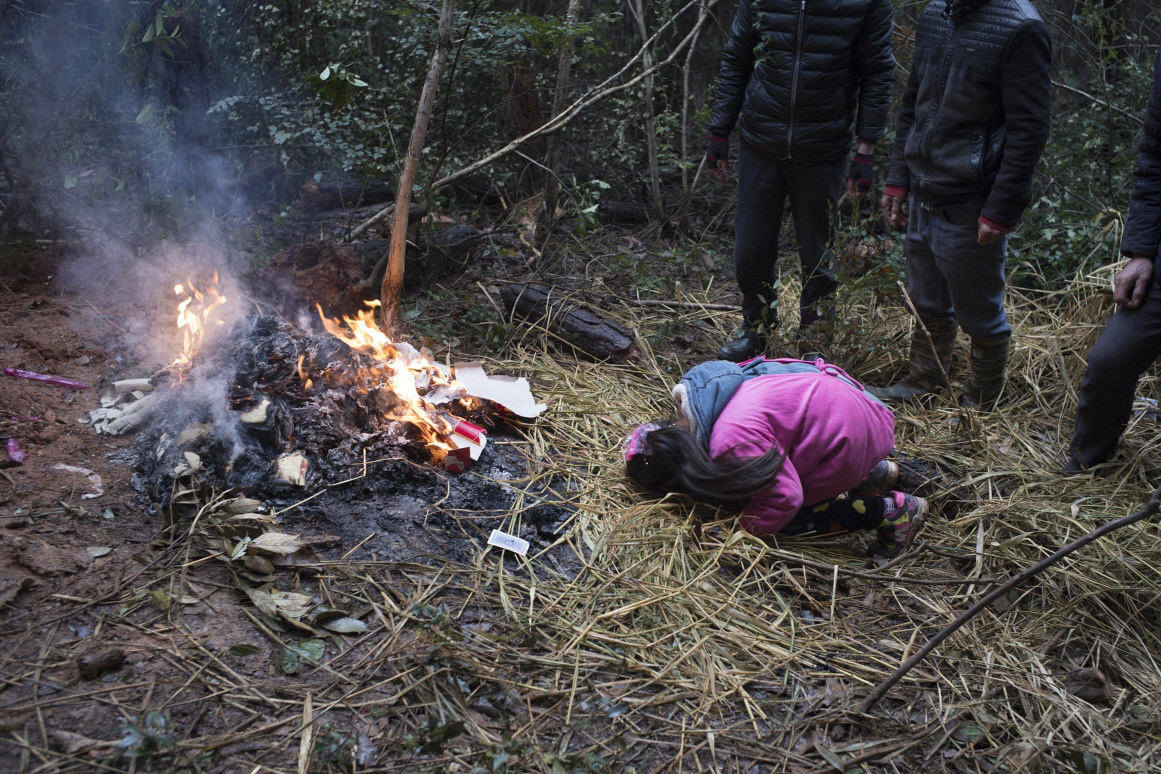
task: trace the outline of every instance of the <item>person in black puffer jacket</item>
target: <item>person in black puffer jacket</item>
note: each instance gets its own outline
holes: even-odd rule
[[[1113,454],[1129,420],[1139,378],[1161,354],[1161,175],[1161,52],[1159,48],[1155,61],[1153,86],[1149,98],[1143,135],[1139,147],[1121,249],[1130,260],[1114,279],[1114,301],[1120,308],[1113,314],[1087,359],[1087,367],[1080,386],[1075,430],[1071,442],[1065,472],[1076,472],[1108,460]]]
[[[807,327],[826,313],[827,300],[837,288],[829,245],[852,141],[857,136],[858,145],[849,169],[848,193],[853,196],[868,191],[873,181],[872,156],[875,142],[884,134],[895,66],[891,45],[892,9],[891,0],[741,0],[723,52],[710,123],[711,139],[706,157],[711,177],[722,183],[728,174],[729,134],[737,126],[740,138],[740,172],[735,224],[734,267],[742,295],[743,320],[742,335],[719,350],[720,358],[739,362],[765,351],[766,333],[777,325],[775,273],[784,202],[789,197],[802,263],[801,326]]]
[[[922,324],[914,326],[908,374],[894,386],[869,390],[884,401],[908,400],[939,391],[947,380],[959,325],[971,336],[971,376],[959,391],[962,406],[989,408],[999,397],[1005,383],[1011,329],[1003,305],[1008,232],[1013,231],[1030,200],[1032,176],[1048,136],[1051,44],[1047,27],[1029,0],[933,0],[922,12],[916,30],[914,59],[902,99],[882,209],[891,227],[906,231],[905,249],[908,290]]]

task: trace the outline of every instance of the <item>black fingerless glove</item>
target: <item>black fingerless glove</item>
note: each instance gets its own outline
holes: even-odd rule
[[[715,135],[710,140],[705,157],[707,165],[714,168],[719,160],[728,160],[729,150],[729,142],[728,137]]]
[[[857,188],[860,193],[865,193],[869,191],[874,181],[873,155],[856,152],[851,162],[850,169],[848,177],[856,182]]]

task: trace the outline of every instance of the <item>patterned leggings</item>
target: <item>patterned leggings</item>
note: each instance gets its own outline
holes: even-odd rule
[[[861,530],[877,529],[884,520],[885,508],[885,501],[883,496],[871,496],[855,498],[844,495],[803,507],[788,524],[781,529],[782,534],[793,535],[811,532],[822,534]]]

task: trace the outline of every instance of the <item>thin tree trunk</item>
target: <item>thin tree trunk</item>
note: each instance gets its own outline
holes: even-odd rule
[[[569,0],[565,18],[566,37],[558,61],[557,77],[551,115],[557,117],[565,108],[566,94],[572,83],[571,70],[575,47],[575,39],[573,33],[578,23],[580,0]],[[559,200],[559,190],[558,177],[560,138],[559,133],[552,133],[547,137],[545,161],[544,204],[542,225],[546,239],[551,230]]]
[[[653,101],[653,77],[651,73],[645,80],[644,102],[646,143],[650,176],[651,192],[655,211],[659,218],[664,217],[661,199],[659,173],[658,148]],[[645,71],[651,71],[653,60],[650,39],[646,25],[644,0],[631,0],[631,9],[635,17],[639,33],[644,43],[642,51],[642,64]]]
[[[451,49],[451,28],[454,0],[443,0],[437,31],[437,40],[428,74],[423,87],[406,157],[397,186],[392,225],[388,264],[380,289],[381,327],[394,339],[402,326],[400,305],[403,283],[407,224],[412,187],[417,171],[439,79]]]
[[[690,93],[690,74],[692,67],[692,61],[696,48],[702,25],[709,12],[709,5],[702,7],[695,30],[699,33],[693,37],[688,49],[682,73],[683,78],[681,130],[681,158],[683,162],[689,158],[689,111],[691,98]],[[690,192],[689,175],[689,169],[686,163],[681,163],[683,196],[688,196]]]

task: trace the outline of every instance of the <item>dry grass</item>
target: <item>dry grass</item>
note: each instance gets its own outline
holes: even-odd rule
[[[749,772],[754,771],[1156,771],[1161,717],[1158,525],[1140,522],[1070,556],[962,628],[892,690],[869,717],[858,712],[860,698],[997,580],[1009,577],[1101,523],[1137,510],[1159,479],[1158,433],[1147,416],[1134,420],[1117,461],[1093,477],[1056,474],[1071,426],[1082,360],[1109,309],[1102,273],[1062,293],[1010,298],[1015,333],[1011,383],[1001,410],[968,415],[946,404],[900,410],[897,435],[900,452],[937,463],[944,473],[917,550],[880,569],[863,558],[861,538],[758,540],[736,529],[733,514],[641,494],[622,475],[619,440],[634,424],[669,410],[668,390],[687,364],[650,353],[647,335],[658,326],[708,321],[726,331],[733,319],[723,312],[625,305],[618,314],[638,335],[640,353],[631,366],[584,362],[532,335],[493,370],[528,374],[550,410],[526,432],[531,471],[501,529],[519,534],[526,510],[549,495],[575,513],[561,539],[583,560],[571,570],[557,563],[558,548],[521,558],[480,547],[472,565],[377,562],[356,554],[327,563],[311,593],[359,612],[371,631],[347,638],[291,677],[243,666],[209,650],[176,605],[158,612],[139,599],[106,620],[160,652],[175,676],[143,697],[123,687],[32,694],[20,709],[40,718],[52,706],[98,701],[141,720],[147,707],[170,718],[173,741],[129,759],[54,733],[41,722],[15,741],[28,771],[88,770],[92,767],[229,771]],[[840,336],[832,358],[866,381],[885,382],[900,369],[907,318],[869,295],[847,300],[864,333]],[[225,573],[203,557],[218,537],[222,511],[202,495],[202,518],[173,539],[153,587],[179,599]],[[308,636],[260,613],[235,598],[273,653]],[[1081,667],[1099,668],[1111,685],[1107,699],[1093,704],[1070,693],[1069,675]],[[1157,374],[1149,375],[1139,394],[1157,395]],[[296,583],[285,573],[276,587],[290,590]]]

